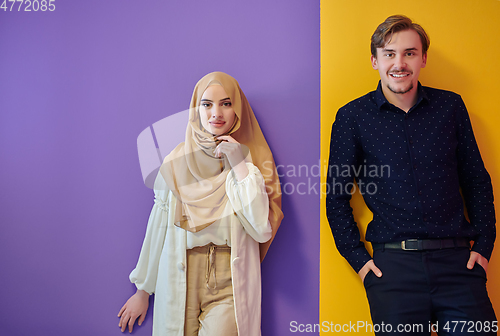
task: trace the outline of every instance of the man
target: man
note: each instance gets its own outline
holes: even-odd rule
[[[329,169],[327,181],[327,214],[337,248],[362,279],[367,292],[374,328],[377,334],[429,335],[430,331],[438,329],[440,335],[497,334],[496,318],[486,290],[486,271],[493,247],[496,233],[492,186],[478,149],[465,105],[458,94],[422,86],[418,80],[420,70],[426,66],[429,39],[423,28],[406,17],[398,15],[389,17],[376,30],[371,39],[371,60],[373,68],[379,71],[380,81],[376,90],[347,104],[339,110],[332,128]],[[353,178],[373,216],[366,233],[366,239],[372,243],[374,251],[372,258],[361,241],[359,231],[353,217],[350,202]],[[468,214],[468,220],[464,214],[464,200]]]

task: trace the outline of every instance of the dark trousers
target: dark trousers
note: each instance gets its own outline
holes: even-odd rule
[[[374,250],[374,263],[384,275],[379,279],[371,272],[367,273],[364,283],[370,308],[375,335],[430,335],[432,331],[437,331],[439,335],[496,335],[498,328],[495,315],[486,290],[486,273],[478,263],[471,271],[466,267],[470,252],[468,247],[427,251],[409,251],[386,249]]]

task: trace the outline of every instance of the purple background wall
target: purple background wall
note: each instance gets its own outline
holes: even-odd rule
[[[187,108],[194,83],[210,71],[225,71],[236,78],[247,96],[274,153],[277,165],[317,165],[319,157],[319,1],[304,0],[212,1],[58,1],[54,12],[18,12],[0,11],[0,226],[0,335],[119,335],[117,312],[134,290],[127,278],[137,259],[152,201],[152,191],[143,185],[135,142],[140,132],[158,120]],[[288,191],[283,198],[284,222],[263,265],[263,335],[288,335],[290,322],[315,323],[319,321],[319,194],[302,186],[301,195],[291,188],[302,182],[313,186],[320,178],[303,176],[283,176],[282,183],[288,183]],[[144,325],[134,330],[135,335],[151,335],[151,310]],[[289,168],[281,168],[281,173],[293,174]]]

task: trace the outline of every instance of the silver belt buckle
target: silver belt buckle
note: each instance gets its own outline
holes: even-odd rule
[[[401,246],[402,250],[409,251],[414,251],[418,250],[418,246],[417,248],[407,248],[406,245],[406,241],[411,242],[409,241],[413,242],[413,241],[417,242],[419,240],[417,239],[408,239],[406,240],[401,242]]]

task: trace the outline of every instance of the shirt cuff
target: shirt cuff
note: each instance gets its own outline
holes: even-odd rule
[[[490,260],[494,245],[494,238],[490,238],[483,236],[479,236],[474,242],[473,246],[471,250],[478,253],[489,261]]]

